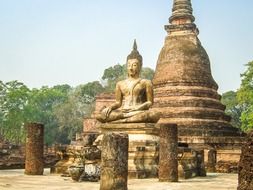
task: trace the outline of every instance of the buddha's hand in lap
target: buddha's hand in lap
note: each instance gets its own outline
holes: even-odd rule
[[[102,115],[106,118],[108,118],[112,110],[112,108],[111,107],[107,107],[103,109],[101,113],[102,113]]]

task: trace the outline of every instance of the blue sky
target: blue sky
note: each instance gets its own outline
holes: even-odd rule
[[[157,59],[164,42],[166,34],[164,27],[168,22],[172,7],[172,0],[74,0],[0,0],[0,80],[4,81],[17,80],[24,82],[30,88],[34,87],[38,88],[44,85],[52,86],[59,84],[68,84],[75,86],[96,80],[100,80],[105,69],[118,63],[123,64],[132,47],[133,40],[137,38],[138,48],[144,59],[144,65],[155,69]],[[200,30],[199,39],[209,55],[213,76],[219,86],[219,93],[238,89],[240,85],[240,74],[245,71],[245,64],[253,60],[253,13],[252,9],[253,5],[253,0],[192,0],[195,22]]]

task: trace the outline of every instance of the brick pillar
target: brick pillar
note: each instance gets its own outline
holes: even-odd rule
[[[178,134],[177,125],[175,124],[159,124],[160,126],[160,140],[159,161],[159,181],[162,182],[177,182],[178,180],[178,162],[177,158],[178,150],[177,152],[178,144]]]
[[[128,135],[123,133],[105,133],[102,142],[101,168],[100,190],[127,190],[128,165]]]
[[[253,131],[249,132],[246,139],[245,138],[245,143],[243,143],[242,147],[241,151],[242,150],[238,167],[238,185],[237,190],[252,190],[253,188],[253,167],[252,163],[253,157]]]
[[[44,137],[44,126],[43,124],[35,123],[30,123],[26,125],[26,138],[25,163],[25,174],[30,175],[43,175],[44,165],[43,151],[44,151],[43,141]]]

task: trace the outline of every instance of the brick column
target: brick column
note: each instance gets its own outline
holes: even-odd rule
[[[178,150],[177,152],[178,144],[178,134],[177,125],[175,124],[159,124],[160,126],[160,140],[159,161],[159,181],[162,182],[177,182],[178,180],[178,162],[177,158]]]
[[[246,139],[245,138],[245,142],[242,146],[242,150],[238,167],[238,185],[237,190],[252,190],[253,188],[253,167],[252,163],[253,157],[253,131],[249,132]]]
[[[100,190],[127,190],[128,165],[128,143],[129,139],[127,134],[119,133],[105,133],[102,142],[101,168]]]
[[[43,175],[44,165],[44,160],[43,155],[44,147],[43,142],[44,144],[43,138],[44,140],[44,126],[43,124],[35,123],[30,123],[26,125],[26,134],[27,132],[26,138],[25,163],[25,174],[30,175]]]

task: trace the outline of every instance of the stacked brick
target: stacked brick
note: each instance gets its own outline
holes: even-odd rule
[[[25,174],[30,175],[43,175],[44,165],[44,160],[43,156],[44,148],[43,142],[44,136],[44,128],[43,124],[35,123],[31,123],[26,125],[26,130],[27,134],[26,141],[25,162]]]
[[[218,173],[238,173],[238,162],[232,161],[218,161],[215,166],[215,171]]]
[[[177,162],[178,137],[177,126],[174,124],[160,124],[160,140],[159,161],[159,181],[162,182],[166,182],[164,181],[171,182],[177,182],[178,180],[178,160]]]
[[[19,145],[12,144],[7,142],[0,142],[0,170],[3,169],[17,169],[24,168],[24,147]]]
[[[238,167],[239,172],[238,181],[238,186],[237,190],[252,190],[253,188],[253,166],[252,162],[253,158],[253,130],[252,132],[248,134],[247,140],[245,144],[243,145],[242,149],[241,158],[239,164],[239,169]]]

